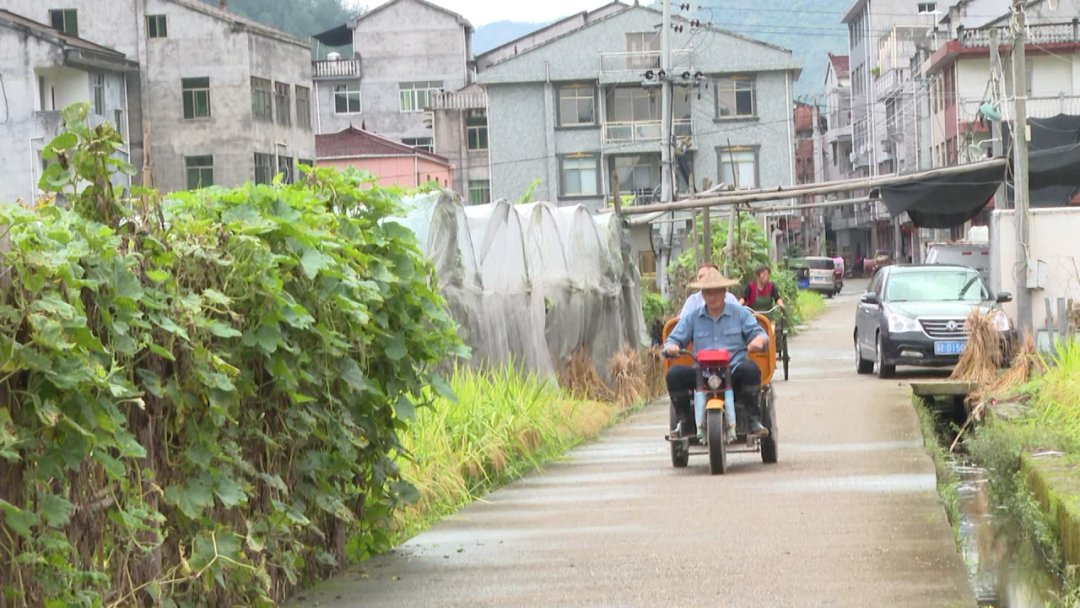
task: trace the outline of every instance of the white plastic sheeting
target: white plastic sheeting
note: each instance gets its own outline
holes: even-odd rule
[[[414,231],[424,252],[434,264],[442,292],[477,365],[501,365],[509,362],[542,375],[551,375],[581,349],[590,351],[595,367],[605,376],[609,357],[627,346],[638,348],[646,341],[640,298],[640,277],[620,224],[608,213],[593,216],[582,206],[560,207],[547,203],[513,205],[501,200],[488,205],[466,207],[448,193],[428,193],[407,199],[404,224]]]

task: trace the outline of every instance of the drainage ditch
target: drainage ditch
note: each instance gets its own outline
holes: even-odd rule
[[[1062,585],[1051,566],[1043,557],[1034,541],[1024,534],[1019,524],[1004,505],[997,503],[991,490],[991,472],[971,462],[958,446],[957,453],[946,455],[944,463],[955,482],[955,508],[951,514],[959,548],[967,568],[979,606],[998,608],[1040,608],[1056,606]],[[963,421],[963,405],[952,400],[925,401],[934,415],[937,438],[946,451],[953,442],[957,428]]]

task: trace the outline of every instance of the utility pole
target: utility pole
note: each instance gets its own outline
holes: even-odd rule
[[[671,7],[672,0],[661,0],[662,7],[661,44],[661,62],[659,76],[661,91],[661,202],[666,203],[673,201],[673,192],[671,176],[671,114],[672,106],[670,33],[672,28]],[[674,228],[674,222],[665,222],[661,227],[661,257],[657,275],[661,294],[667,296],[669,290],[666,271],[670,258]]]
[[[1015,125],[1013,136],[1015,154],[1014,167],[1014,184],[1017,264],[1015,270],[1017,297],[1017,326],[1021,333],[1032,333],[1033,325],[1031,294],[1028,283],[1030,231],[1029,222],[1029,178],[1026,99],[1027,95],[1026,60],[1026,20],[1023,0],[1013,0],[1013,30],[1014,34],[1012,64],[1015,104]]]

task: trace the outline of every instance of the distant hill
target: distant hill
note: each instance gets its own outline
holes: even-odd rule
[[[341,0],[228,0],[228,10],[263,24],[293,35],[303,40],[311,36],[347,22],[357,12],[347,7]],[[220,0],[203,0],[207,4],[217,7]]]
[[[734,0],[735,6],[729,0],[704,0],[701,9],[691,16],[711,23],[718,28],[731,31],[792,50],[794,54],[802,63],[803,71],[793,90],[796,98],[812,99],[823,94],[828,53],[848,54],[847,27],[840,21],[854,0]]]
[[[478,55],[545,26],[548,23],[527,23],[507,21],[498,21],[476,28],[473,37],[473,53]]]

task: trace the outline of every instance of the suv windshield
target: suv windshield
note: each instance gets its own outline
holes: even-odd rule
[[[886,286],[886,300],[893,302],[948,301],[966,301],[977,302],[989,299],[988,293],[977,271],[963,269],[947,270],[937,270],[928,269],[919,271],[894,272],[888,279]]]

